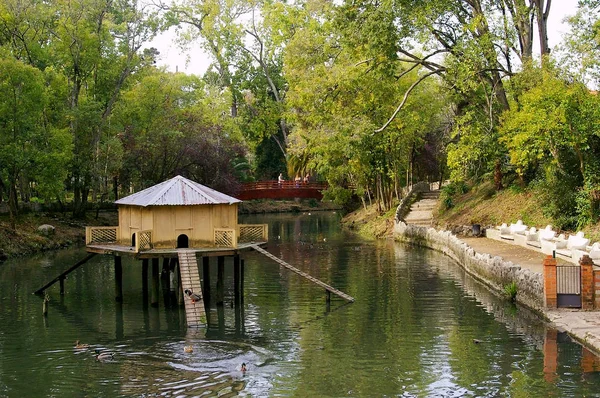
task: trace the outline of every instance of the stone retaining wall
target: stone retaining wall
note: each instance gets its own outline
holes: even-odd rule
[[[470,274],[484,283],[500,295],[504,294],[504,286],[514,282],[517,286],[517,301],[522,304],[543,314],[543,304],[544,300],[543,279],[542,275],[520,267],[510,262],[505,261],[500,257],[477,253],[472,248],[448,231],[438,231],[432,228],[408,225],[401,221],[395,220],[394,231],[394,236],[396,240],[415,244],[433,249],[441,252],[452,258]]]
[[[396,220],[403,220],[409,212],[415,196],[422,192],[430,192],[430,187],[429,183],[423,182],[417,182],[412,188],[400,202],[396,210],[395,217]]]

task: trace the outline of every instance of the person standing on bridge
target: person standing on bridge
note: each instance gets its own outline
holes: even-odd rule
[[[280,185],[285,181],[283,177],[283,175],[284,174],[280,173],[278,179],[278,184],[280,184]]]

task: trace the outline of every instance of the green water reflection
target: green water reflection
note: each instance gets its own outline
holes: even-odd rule
[[[464,273],[450,259],[432,251],[393,243],[364,241],[341,230],[335,213],[292,214],[244,217],[243,223],[268,223],[271,237],[267,250],[356,298],[352,305],[334,297],[328,307],[324,291],[256,253],[245,253],[244,306],[234,308],[232,262],[226,260],[225,305],[220,308],[211,302],[209,328],[194,332],[185,328],[185,313],[177,304],[173,292],[164,290],[158,308],[150,307],[141,290],[141,263],[126,258],[123,263],[123,304],[115,303],[112,257],[98,256],[69,276],[65,284],[66,295],[60,296],[57,285],[49,290],[49,317],[42,317],[42,299],[30,293],[86,255],[82,250],[68,250],[0,264],[0,396],[10,397],[207,396],[382,397],[386,396],[421,397],[430,396],[525,397],[600,396],[597,358],[526,311],[494,297]],[[106,362],[96,361],[94,350],[115,352],[114,360]],[[91,345],[89,349],[74,350],[75,339]],[[211,285],[215,292],[216,263],[211,262]],[[250,370],[243,374],[239,369],[244,361]],[[195,351],[185,354],[183,347],[190,344]]]

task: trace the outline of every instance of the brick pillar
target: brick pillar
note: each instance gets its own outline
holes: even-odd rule
[[[582,309],[586,310],[590,310],[594,308],[594,284],[593,263],[592,259],[587,255],[583,255],[579,262],[581,267],[581,293]]]
[[[599,360],[597,356],[588,349],[582,346],[581,368],[583,373],[588,373],[597,372],[599,369]]]
[[[556,266],[557,264],[556,259],[549,255],[544,259],[543,265],[544,271],[544,303],[545,307],[550,308],[557,308],[557,285],[556,287],[557,277]]]
[[[594,275],[594,308],[596,309],[600,309],[600,270],[595,270],[593,271]]]
[[[549,383],[553,383],[557,378],[558,349],[557,342],[557,333],[556,329],[546,329],[543,348],[544,360],[544,379]]]

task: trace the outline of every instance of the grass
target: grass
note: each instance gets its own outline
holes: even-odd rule
[[[454,197],[454,207],[447,210],[438,210],[436,217],[440,225],[451,224],[463,225],[480,224],[484,226],[493,226],[505,223],[513,223],[520,219],[527,225],[541,227],[552,223],[550,219],[543,214],[538,199],[534,193],[527,191],[504,190],[496,193],[491,183],[485,183],[475,187],[468,192]]]
[[[363,207],[345,216],[342,221],[343,225],[353,230],[363,237],[370,239],[387,237],[391,235],[393,229],[396,206],[392,206],[392,208],[386,212],[381,214],[377,210],[377,205],[372,205],[364,209]]]

